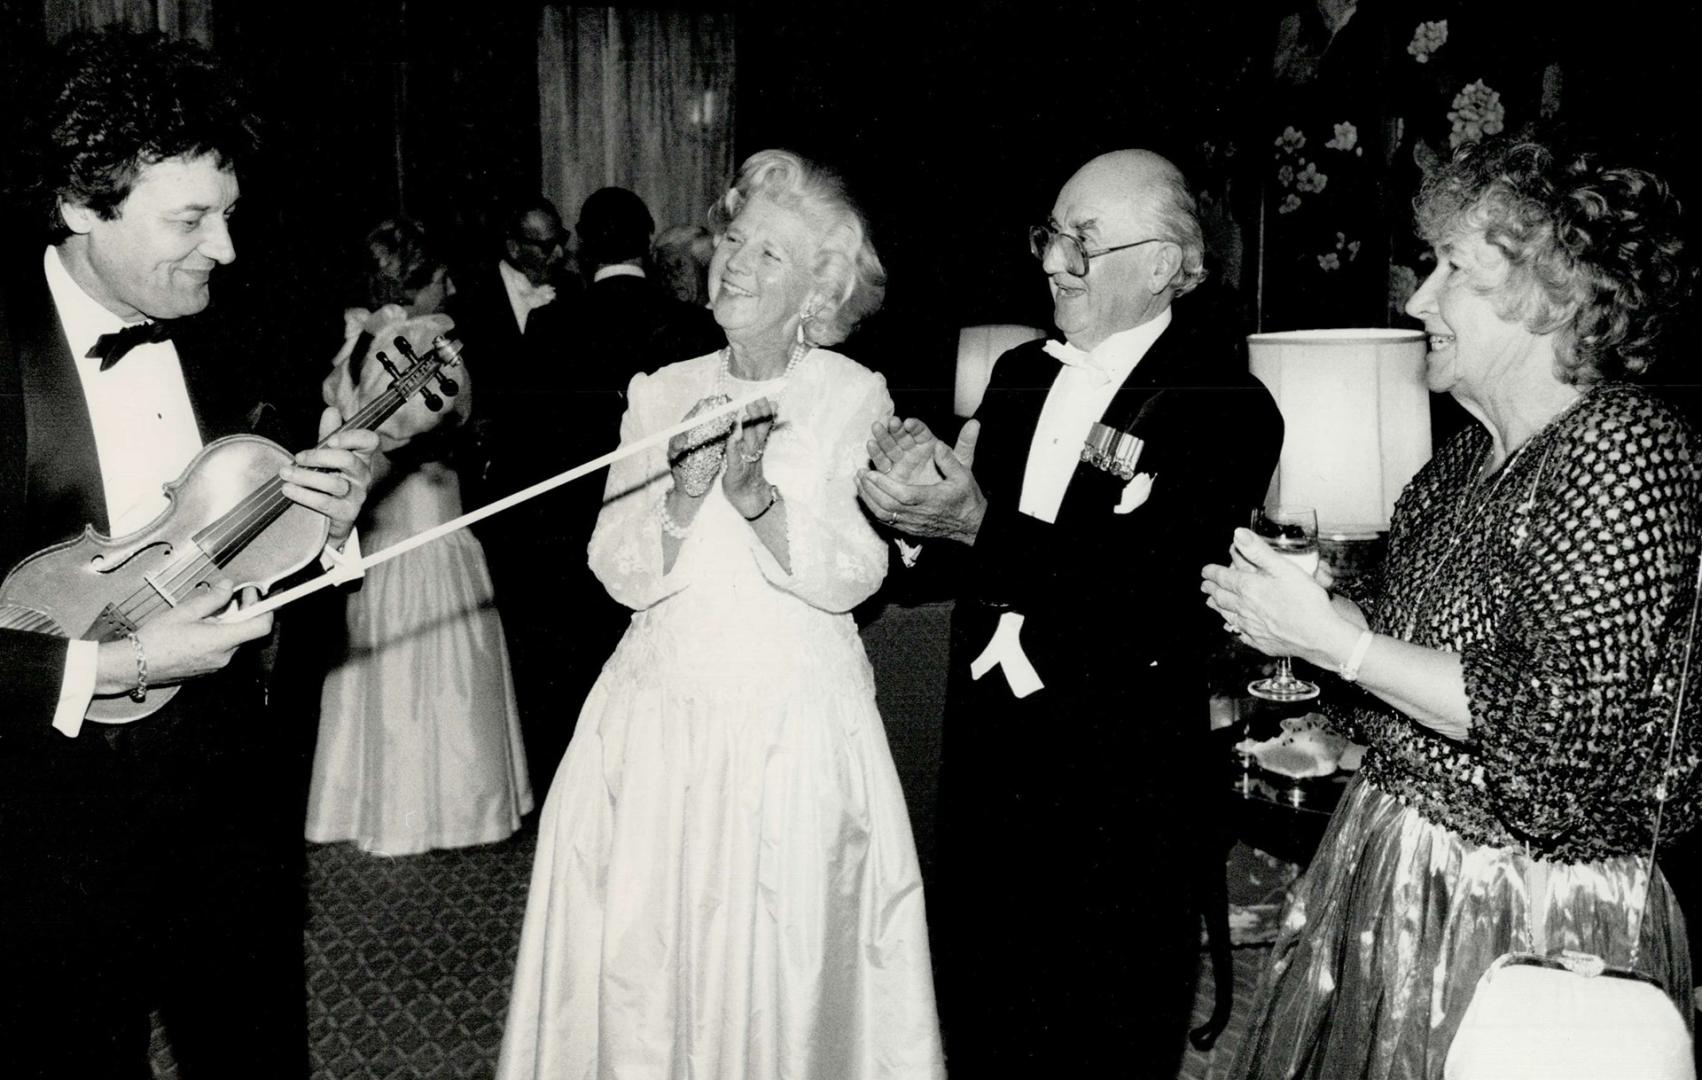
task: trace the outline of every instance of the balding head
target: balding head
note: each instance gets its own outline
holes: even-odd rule
[[[1168,160],[1147,150],[1131,149],[1104,154],[1083,165],[1061,189],[1050,220],[1052,229],[1078,237],[1088,253],[1123,247],[1091,258],[1085,274],[1072,273],[1061,243],[1046,251],[1042,266],[1049,277],[1055,304],[1054,322],[1073,344],[1090,350],[1111,335],[1141,325],[1165,310],[1174,297],[1192,289],[1202,277],[1203,241],[1192,198],[1179,170]]]

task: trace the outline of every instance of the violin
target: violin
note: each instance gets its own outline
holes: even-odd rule
[[[223,579],[263,591],[317,559],[328,540],[329,518],[284,496],[278,471],[294,457],[275,442],[253,435],[231,435],[206,444],[177,479],[164,487],[169,506],[147,526],[116,539],[87,526],[80,536],[48,547],[19,562],[0,583],[0,627],[103,642],[120,639],[176,605],[200,585]],[[428,385],[433,381],[450,397],[460,389],[443,371],[460,363],[462,344],[439,333],[423,357],[416,354],[406,337],[395,337],[394,347],[410,366],[401,370],[383,351],[374,354],[392,380],[388,388],[365,404],[336,430],[376,429],[418,393],[430,411],[440,411],[443,401]],[[179,685],[150,686],[141,703],[124,696],[94,698],[86,718],[106,723],[126,723],[151,715],[174,697]]]

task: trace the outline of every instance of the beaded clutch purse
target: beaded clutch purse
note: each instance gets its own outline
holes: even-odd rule
[[[678,471],[683,489],[688,496],[696,498],[707,492],[722,468],[728,439],[735,422],[733,414],[726,414],[690,429],[681,439],[686,448],[671,463]],[[699,412],[724,404],[730,399],[725,395],[718,394],[700,401],[687,415],[687,419]]]

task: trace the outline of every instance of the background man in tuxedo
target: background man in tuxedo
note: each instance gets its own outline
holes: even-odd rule
[[[643,265],[654,227],[648,208],[634,192],[612,186],[593,193],[583,204],[576,227],[579,260],[590,281],[582,294],[551,303],[549,338],[529,342],[522,350],[531,371],[527,391],[502,406],[504,432],[537,434],[513,460],[493,495],[506,494],[616,448],[626,387],[634,375],[719,349],[726,341],[709,310],[675,301],[647,278]],[[544,496],[495,521],[494,547],[487,541],[497,601],[508,632],[530,771],[536,791],[546,790],[573,732],[580,707],[630,618],[630,611],[613,601],[588,567],[587,548],[602,503],[601,477],[590,477]],[[487,404],[482,383],[476,394],[475,416]]]
[[[654,231],[653,218],[641,197],[626,189],[608,186],[590,195],[582,205],[577,226],[579,259],[590,283],[583,297],[569,308],[568,331],[572,339],[576,385],[624,391],[632,375],[716,351],[725,345],[725,336],[707,308],[684,303],[648,277],[644,265]],[[618,435],[618,411],[612,431]]]
[[[212,619],[232,598],[228,582],[202,591],[125,639],[99,643],[0,629],[0,1045],[7,1077],[147,1076],[150,1008],[159,1008],[185,1076],[305,1076],[300,744],[268,716],[256,641],[271,631],[271,616],[225,625]],[[227,76],[200,47],[157,36],[113,32],[69,38],[19,158],[32,171],[21,191],[39,239],[4,255],[0,297],[0,556],[7,566],[90,525],[116,536],[134,532],[167,508],[161,485],[177,477],[206,440],[255,428],[311,446],[313,430],[291,434],[268,422],[283,416],[265,385],[270,372],[233,364],[253,351],[211,349],[201,319],[215,270],[236,257],[229,223],[239,197],[238,173],[255,151],[254,125]],[[332,544],[345,542],[365,495],[375,434],[351,430],[282,469],[284,495],[330,517]],[[138,691],[146,685],[181,684],[177,697],[153,715],[119,727],[83,721],[91,699]],[[342,422],[334,409],[324,412],[321,437]]]
[[[1199,857],[1218,858],[1205,818],[1209,787],[1202,773],[1209,719],[1203,665],[1215,624],[1192,582],[1262,496],[1281,447],[1281,419],[1267,392],[1248,374],[1237,337],[1204,313],[1171,304],[1203,279],[1202,240],[1192,198],[1175,166],[1151,152],[1127,150],[1094,158],[1064,184],[1048,221],[1031,235],[1054,296],[1054,323],[1068,341],[1025,344],[999,358],[982,405],[951,449],[915,420],[877,425],[860,491],[871,513],[904,533],[936,539],[918,558],[940,558],[961,544],[969,563],[954,615],[942,776],[939,889],[930,898],[930,924],[940,929],[941,1012],[954,1073],[1153,1077],[1173,1075],[1183,1049],[1200,924],[1189,895]],[[1126,478],[1079,459],[1096,422],[1144,440],[1134,476]]]
[[[501,258],[454,272],[456,291],[446,307],[465,346],[474,386],[470,420],[457,455],[465,505],[470,510],[508,495],[559,471],[563,433],[570,431],[578,410],[567,380],[567,308],[578,281],[568,270],[567,247],[570,236],[552,202],[539,195],[511,203],[502,210]],[[507,638],[529,769],[540,802],[573,728],[578,704],[564,701],[561,648],[575,618],[559,606],[562,579],[585,565],[585,551],[566,552],[557,518],[560,494],[552,494],[489,519],[474,528],[484,547]]]

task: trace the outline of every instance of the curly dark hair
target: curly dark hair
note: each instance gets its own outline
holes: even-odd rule
[[[1682,255],[1678,202],[1662,179],[1641,169],[1605,165],[1593,154],[1563,154],[1527,136],[1490,137],[1462,147],[1448,165],[1428,179],[1415,202],[1420,234],[1434,244],[1477,230],[1506,257],[1510,268],[1506,281],[1492,291],[1499,315],[1536,333],[1555,332],[1560,378],[1577,385],[1644,376],[1656,358],[1659,338],[1681,312],[1694,278]]]
[[[261,144],[257,120],[244,104],[241,84],[205,47],[193,42],[172,40],[158,33],[111,28],[66,36],[50,63],[23,135],[20,197],[54,243],[70,235],[57,209],[61,202],[86,205],[104,220],[111,220],[131,191],[141,169],[162,161],[211,155],[221,169],[236,169],[254,155]]]

